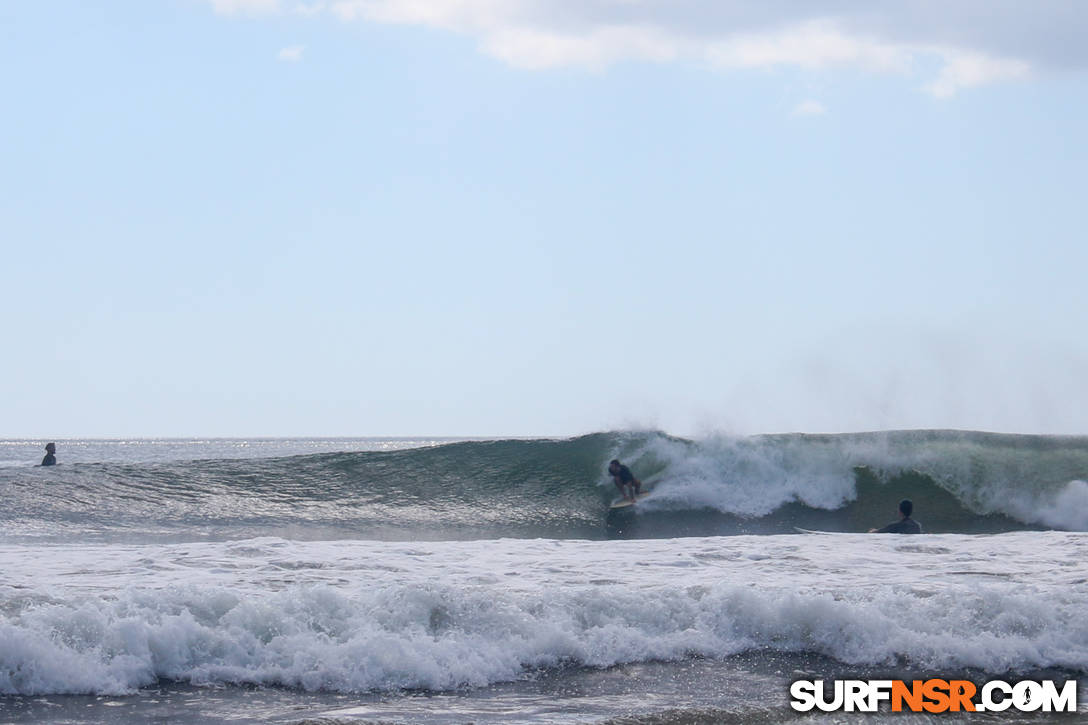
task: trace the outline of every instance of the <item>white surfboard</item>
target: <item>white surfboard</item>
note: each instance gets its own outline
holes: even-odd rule
[[[639,501],[644,499],[650,495],[649,491],[637,495],[636,499],[635,501],[624,499],[625,500],[620,500],[611,504],[610,509],[618,509],[632,506]]]

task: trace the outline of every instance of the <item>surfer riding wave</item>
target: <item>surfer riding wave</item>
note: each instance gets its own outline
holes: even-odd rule
[[[614,459],[610,462],[608,471],[624,500],[634,502],[636,498],[641,492],[641,481],[633,476],[629,468],[616,459]]]

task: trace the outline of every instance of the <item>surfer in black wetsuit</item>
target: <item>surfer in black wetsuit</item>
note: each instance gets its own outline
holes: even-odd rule
[[[638,494],[641,493],[641,483],[638,479],[634,477],[630,470],[618,460],[615,459],[610,462],[608,472],[612,476],[616,486],[620,491],[622,497],[626,500],[635,501]]]
[[[49,466],[56,465],[56,459],[55,455],[56,447],[55,443],[51,442],[45,446],[46,453],[47,452],[42,461],[41,466]]]
[[[900,520],[889,524],[882,528],[878,529],[870,529],[869,533],[888,533],[911,534],[918,534],[922,533],[921,525],[911,517],[913,510],[913,502],[907,499],[903,499],[899,504]]]

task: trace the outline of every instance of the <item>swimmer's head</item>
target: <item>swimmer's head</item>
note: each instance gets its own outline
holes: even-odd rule
[[[910,517],[912,513],[913,509],[913,505],[912,501],[908,499],[903,499],[899,504],[899,511],[906,517]]]
[[[55,453],[56,447],[55,443],[51,442],[45,446],[45,450],[49,453]]]

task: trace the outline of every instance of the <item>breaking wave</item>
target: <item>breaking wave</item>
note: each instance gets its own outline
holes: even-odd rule
[[[0,491],[7,503],[0,517],[4,540],[91,538],[137,540],[220,540],[269,535],[298,539],[460,539],[506,537],[593,538],[789,532],[794,527],[863,531],[894,519],[897,500],[909,496],[927,532],[992,532],[1031,528],[1088,531],[1088,438],[994,434],[953,431],[904,431],[832,435],[716,436],[693,441],[655,432],[593,434],[572,439],[475,441],[396,451],[336,453],[244,460],[171,461],[146,464],[82,463],[52,468],[8,467],[0,469]],[[604,472],[608,459],[621,458],[654,492],[635,509],[616,514],[607,508],[617,493]]]

